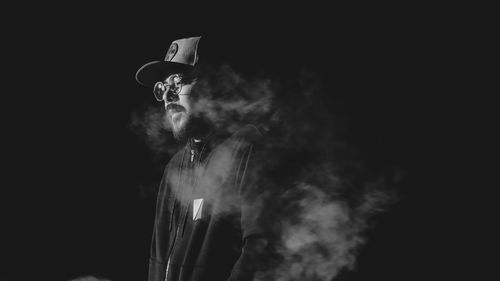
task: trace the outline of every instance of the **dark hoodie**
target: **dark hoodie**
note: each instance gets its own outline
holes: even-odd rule
[[[149,281],[155,281],[200,281],[251,280],[264,260],[263,255],[267,242],[261,216],[262,201],[257,188],[257,178],[256,152],[261,135],[256,127],[247,125],[228,138],[214,135],[199,143],[190,140],[184,149],[175,154],[165,169],[158,194],[149,268]]]

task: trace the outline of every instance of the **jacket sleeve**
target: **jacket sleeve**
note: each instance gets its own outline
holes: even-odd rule
[[[165,280],[166,262],[164,259],[164,253],[166,253],[169,246],[169,240],[165,238],[170,230],[172,221],[171,218],[172,209],[174,202],[170,188],[168,184],[168,173],[171,162],[165,167],[163,176],[159,186],[159,189],[157,195],[156,212],[151,243],[149,265],[148,281]]]
[[[240,209],[241,213],[240,220],[242,233],[243,245],[240,256],[236,262],[227,281],[251,281],[257,272],[261,271],[264,265],[267,256],[266,251],[269,241],[265,225],[263,219],[264,202],[262,192],[258,191],[259,183],[258,185],[257,157],[255,154],[255,145],[251,144],[245,149],[239,169],[239,194],[241,206]]]

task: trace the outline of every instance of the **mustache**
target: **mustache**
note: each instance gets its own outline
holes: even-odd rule
[[[176,112],[180,112],[185,111],[185,108],[182,106],[177,104],[171,103],[165,107],[167,113]]]

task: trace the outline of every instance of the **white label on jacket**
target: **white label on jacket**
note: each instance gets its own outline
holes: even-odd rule
[[[202,212],[204,199],[202,198],[198,199],[194,199],[193,204],[193,220],[197,220],[202,218]]]

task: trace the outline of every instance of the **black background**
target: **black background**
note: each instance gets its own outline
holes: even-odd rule
[[[194,6],[172,2],[154,5],[132,3],[102,4],[97,3],[28,5],[15,8],[16,19],[8,23],[4,43],[4,65],[8,75],[3,88],[4,156],[2,199],[1,279],[10,280],[66,280],[85,275],[98,275],[115,280],[145,280],[155,200],[143,187],[158,184],[161,169],[166,160],[154,158],[141,139],[130,130],[131,114],[153,102],[151,92],[137,84],[134,78],[136,70],[146,62],[162,59],[171,41],[183,37],[202,35],[221,46],[212,50],[214,58],[222,58],[245,70],[264,70],[283,79],[304,68],[317,74],[330,89],[348,89],[349,94],[341,98],[346,106],[346,119],[352,126],[352,137],[372,157],[384,157],[380,161],[400,167],[408,172],[408,177],[401,187],[402,200],[378,221],[377,227],[369,231],[369,243],[361,250],[355,270],[342,277],[348,280],[420,280],[424,276],[438,276],[437,268],[442,267],[443,237],[438,232],[439,219],[431,212],[434,203],[421,201],[422,194],[437,193],[420,168],[426,161],[429,142],[439,147],[429,117],[433,115],[449,61],[449,52],[443,45],[449,33],[448,24],[440,21],[441,10],[434,7],[379,5],[353,7],[323,6],[303,3],[295,6],[270,6],[264,3]]]

